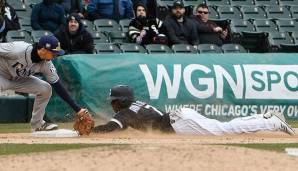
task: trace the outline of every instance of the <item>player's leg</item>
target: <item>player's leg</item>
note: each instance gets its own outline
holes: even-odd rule
[[[51,129],[52,127],[56,127],[58,126],[54,124],[50,126],[45,124],[47,124],[43,119],[43,118],[45,114],[45,109],[48,103],[52,93],[52,89],[50,84],[36,77],[32,76],[25,78],[21,78],[12,82],[13,84],[11,88],[12,89],[19,92],[27,93],[36,95],[35,100],[33,106],[32,116],[31,121],[31,125],[33,129],[35,129],[43,127],[49,127],[46,129]]]

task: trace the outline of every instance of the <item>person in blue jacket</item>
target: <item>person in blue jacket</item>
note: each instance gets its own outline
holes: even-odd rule
[[[121,20],[119,19],[129,18],[133,18],[134,14],[133,12],[133,8],[132,1],[130,0],[91,0],[87,7],[88,16],[90,20],[103,19],[113,19],[117,21]]]
[[[34,5],[31,16],[31,24],[33,29],[36,30],[47,30],[53,32],[53,33],[66,23],[65,13],[63,7],[51,0],[43,0],[41,3]]]

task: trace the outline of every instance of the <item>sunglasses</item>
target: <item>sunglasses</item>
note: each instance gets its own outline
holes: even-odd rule
[[[197,11],[197,13],[202,14],[208,14],[210,12],[202,11]]]

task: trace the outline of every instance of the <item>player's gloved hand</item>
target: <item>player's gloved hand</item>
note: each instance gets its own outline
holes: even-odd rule
[[[89,135],[91,131],[94,127],[94,121],[89,113],[87,109],[81,109],[77,114],[76,112],[75,121],[75,122],[73,126],[74,130],[78,131],[79,135]]]

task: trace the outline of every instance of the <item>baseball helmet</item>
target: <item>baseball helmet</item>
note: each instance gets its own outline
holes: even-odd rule
[[[134,100],[134,95],[133,91],[129,86],[125,85],[117,85],[113,87],[110,90],[110,94],[108,99],[112,101],[113,100],[129,101],[133,102]]]

